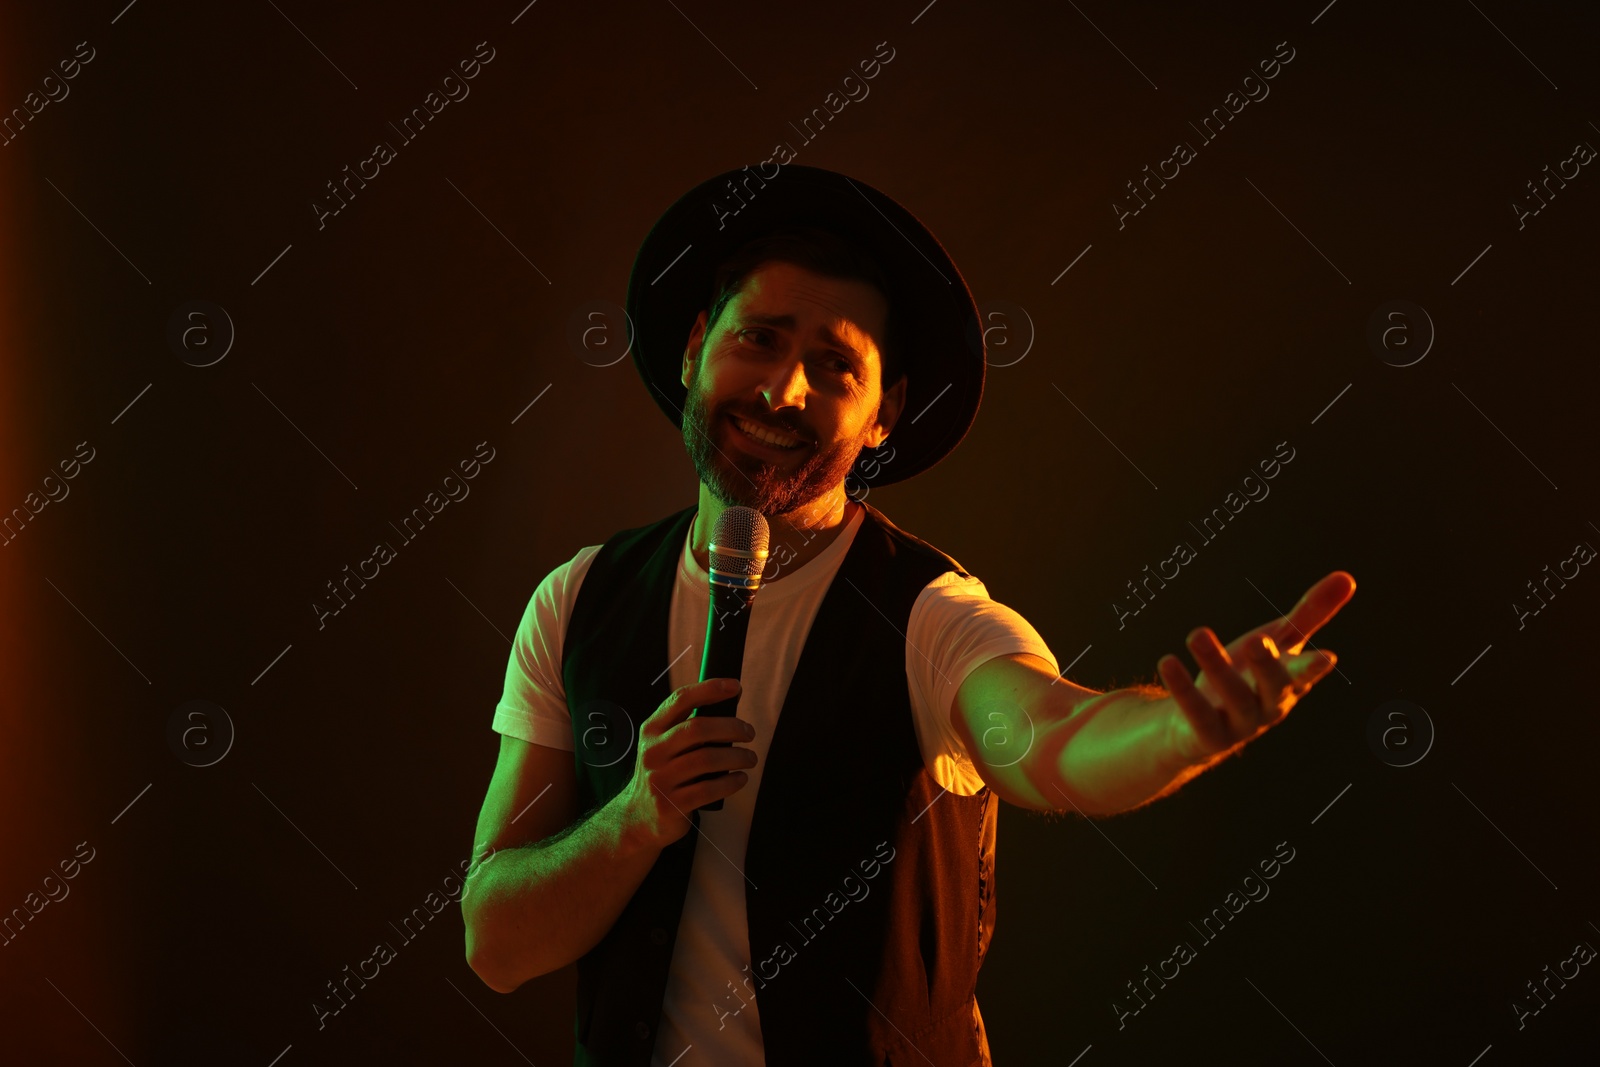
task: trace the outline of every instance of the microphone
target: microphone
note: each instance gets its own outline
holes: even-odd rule
[[[709,549],[709,583],[710,601],[699,681],[721,677],[740,678],[751,606],[759,588],[768,555],[770,536],[767,520],[758,510],[741,506],[726,507],[716,522]],[[704,715],[735,716],[740,693],[730,698],[692,711],[690,717]],[[722,811],[723,797],[704,804],[698,810]],[[701,781],[727,774],[722,771],[695,779]],[[710,742],[723,748],[731,742]]]

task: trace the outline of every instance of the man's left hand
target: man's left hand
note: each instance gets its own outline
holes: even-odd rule
[[[1172,721],[1174,748],[1188,764],[1203,762],[1247,742],[1281,720],[1299,699],[1334,668],[1336,657],[1330,652],[1302,653],[1311,636],[1337,613],[1355,592],[1355,580],[1345,571],[1334,571],[1313,585],[1288,614],[1251,630],[1224,647],[1211,629],[1203,626],[1190,633],[1186,645],[1203,671],[1193,680],[1178,656],[1166,655],[1158,662],[1158,672],[1177,708]]]

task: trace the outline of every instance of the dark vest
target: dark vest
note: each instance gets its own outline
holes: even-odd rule
[[[866,513],[808,631],[766,758],[748,839],[745,869],[750,969],[730,976],[740,993],[757,1000],[767,1064],[969,1067],[984,1061],[972,1016],[978,971],[992,933],[997,800],[989,788],[972,797],[949,794],[926,771],[915,733],[905,670],[907,624],[914,601],[930,580],[961,565],[863,503]],[[651,524],[616,534],[601,547],[583,580],[563,640],[562,677],[573,722],[580,811],[591,811],[619,792],[635,770],[637,728],[669,695],[668,606],[695,506]],[[577,962],[576,1065],[649,1067],[701,819],[695,812],[693,830],[665,850],[605,937]],[[718,1062],[715,1049],[694,1049],[695,1062]]]

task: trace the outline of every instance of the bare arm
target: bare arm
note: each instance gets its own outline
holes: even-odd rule
[[[952,712],[953,722],[984,781],[1006,801],[1035,811],[1074,810],[1086,815],[1102,815],[1129,809],[1167,792],[1198,771],[1181,758],[1171,741],[1174,708],[1159,689],[1127,688],[1100,693],[1057,678],[1044,658],[1024,653],[994,657],[973,670],[960,687]]]
[[[615,800],[579,819],[573,816],[577,801],[573,753],[502,737],[499,760],[479,818],[472,869],[461,901],[466,932],[466,955],[473,970],[494,990],[508,993],[529,979],[559,969],[583,955],[604,936],[646,876],[659,852],[624,832]]]
[[[1245,634],[1224,648],[1208,628],[1193,630],[1186,644],[1204,671],[1195,681],[1175,656],[1164,656],[1157,666],[1168,688],[1139,686],[1098,693],[1058,678],[1042,658],[1025,654],[996,657],[973,670],[959,688],[952,710],[952,720],[985,782],[1011,803],[1038,810],[1075,810],[1090,817],[1128,810],[1170,793],[1282,719],[1295,702],[1334,666],[1330,653],[1301,653],[1310,636],[1354,594],[1354,580],[1336,571],[1313,586],[1289,614]]]
[[[712,799],[733,794],[748,780],[738,768],[754,766],[755,752],[732,742],[751,739],[746,721],[730,717],[689,717],[690,712],[738,692],[718,678],[676,690],[640,727],[632,779],[613,799],[579,819],[574,754],[503,737],[499,759],[479,819],[474,857],[461,902],[468,963],[492,990],[509,993],[525,982],[576,961],[604,937],[646,877],[662,849],[690,831],[691,813]],[[732,773],[700,781],[696,778],[718,770]]]

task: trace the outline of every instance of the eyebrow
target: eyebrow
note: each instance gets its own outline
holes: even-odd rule
[[[778,327],[793,331],[797,329],[797,321],[793,315],[781,314],[748,313],[743,316],[746,321],[763,325]],[[846,341],[829,327],[825,326],[820,331],[824,339],[831,345],[842,350],[864,365],[867,361],[864,353]]]

